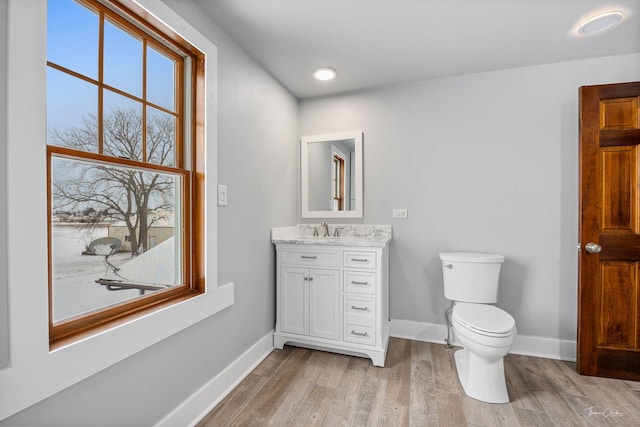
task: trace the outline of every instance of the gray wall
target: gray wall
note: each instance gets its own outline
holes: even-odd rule
[[[308,185],[309,189],[308,194],[308,198],[309,210],[318,211],[325,211],[330,209],[331,191],[331,172],[332,168],[331,157],[331,144],[323,142],[308,143],[308,161],[307,165]]]
[[[218,208],[218,280],[220,284],[235,282],[235,304],[228,309],[4,421],[0,425],[129,426],[149,426],[157,422],[269,332],[275,325],[275,252],[270,242],[270,227],[295,223],[297,210],[297,100],[251,58],[195,4],[176,0],[166,2],[219,47],[219,89],[218,182],[228,185],[228,206]],[[216,209],[215,202],[209,208]]]
[[[7,274],[7,251],[6,242],[7,238],[6,185],[6,70],[6,64],[7,46],[6,41],[7,3],[3,0],[0,4],[0,95],[0,138],[0,369],[7,366],[9,357],[8,348],[8,312],[7,301],[8,297]]]
[[[640,55],[636,54],[454,77],[376,89],[342,96],[305,100],[300,103],[300,132],[304,135],[362,129],[364,133],[364,223],[393,224],[394,237],[390,253],[391,318],[444,324],[443,312],[447,305],[443,295],[439,251],[486,251],[504,254],[506,260],[502,272],[499,304],[515,317],[519,334],[568,340],[576,340],[578,177],[578,88],[582,85],[637,80],[640,75]],[[408,220],[392,220],[392,208],[408,208]]]

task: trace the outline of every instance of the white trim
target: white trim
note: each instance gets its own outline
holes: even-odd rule
[[[7,7],[7,84],[6,103],[7,205],[7,262],[9,346],[9,366],[16,366],[33,358],[45,356],[48,351],[48,310],[47,233],[46,210],[47,191],[45,135],[46,123],[46,0],[31,1],[9,0]]]
[[[568,361],[576,361],[576,341],[523,335],[517,334],[510,353]],[[391,319],[391,336],[395,337],[443,344],[447,333],[446,326],[444,325],[396,319]],[[453,345],[458,344],[453,339]]]
[[[428,342],[435,343],[444,343],[447,334],[445,325],[427,323],[405,320],[391,319],[390,335],[393,337]]]
[[[515,341],[511,353],[568,361],[575,362],[577,355],[577,341],[532,336],[516,335]]]
[[[155,425],[155,427],[194,426],[201,420],[220,402],[255,368],[273,351],[273,330],[257,342],[249,349],[203,386]]]
[[[205,130],[206,222],[206,293],[158,311],[54,351],[49,351],[47,281],[46,215],[47,209],[46,164],[46,0],[7,0],[7,62],[6,149],[7,247],[11,249],[7,255],[9,350],[9,366],[0,371],[0,421],[91,376],[232,305],[234,301],[234,283],[217,287],[217,209],[209,201],[215,201],[217,165],[217,47],[165,4],[156,0],[134,0],[206,54],[206,125]],[[40,163],[43,167],[25,167]]]

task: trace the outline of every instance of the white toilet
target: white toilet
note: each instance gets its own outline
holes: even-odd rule
[[[452,306],[447,312],[447,323],[450,321],[454,336],[464,348],[455,352],[456,367],[459,379],[467,395],[478,400],[491,403],[508,403],[509,399],[506,386],[503,358],[511,349],[516,333],[516,326],[513,317],[493,304],[497,302],[497,295],[500,269],[504,259],[503,255],[493,254],[457,252],[439,254],[443,266],[444,294],[447,299],[452,300]]]

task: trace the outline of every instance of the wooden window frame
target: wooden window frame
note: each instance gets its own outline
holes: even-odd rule
[[[49,342],[51,350],[138,317],[196,296],[205,292],[205,175],[204,130],[205,110],[204,106],[205,68],[205,55],[131,0],[80,0],[82,4],[100,13],[100,20],[107,18],[143,40],[143,58],[146,58],[146,48],[147,44],[175,59],[179,57],[175,52],[190,58],[190,75],[185,75],[183,63],[176,67],[176,103],[174,113],[147,101],[144,80],[142,98],[136,97],[104,84],[102,80],[102,68],[101,63],[97,81],[47,61],[48,66],[99,86],[98,111],[98,126],[102,128],[102,91],[107,89],[142,103],[144,126],[147,106],[151,106],[176,117],[175,168],[146,162],[146,149],[143,136],[142,161],[114,158],[103,154],[102,136],[99,137],[98,153],[90,153],[47,144],[48,239],[51,243],[51,158],[56,157],[107,163],[120,166],[180,175],[182,187],[182,218],[183,284],[83,315],[53,323],[52,272],[52,256],[50,244],[48,250],[49,288]],[[185,95],[182,85],[190,85],[190,105],[185,105]],[[100,27],[100,62],[102,58],[103,26],[101,22]],[[189,126],[189,141],[184,141],[184,126]],[[182,155],[186,150],[190,153],[189,161]],[[188,109],[189,123],[183,122]]]
[[[332,174],[333,199],[337,204],[337,210],[342,212],[345,208],[344,204],[346,195],[345,194],[345,159],[336,153],[334,153],[332,158],[333,163]]]

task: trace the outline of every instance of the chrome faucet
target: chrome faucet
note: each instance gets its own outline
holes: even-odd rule
[[[328,225],[326,222],[322,222],[320,225],[321,228],[323,228],[323,237],[327,237],[330,236]]]

